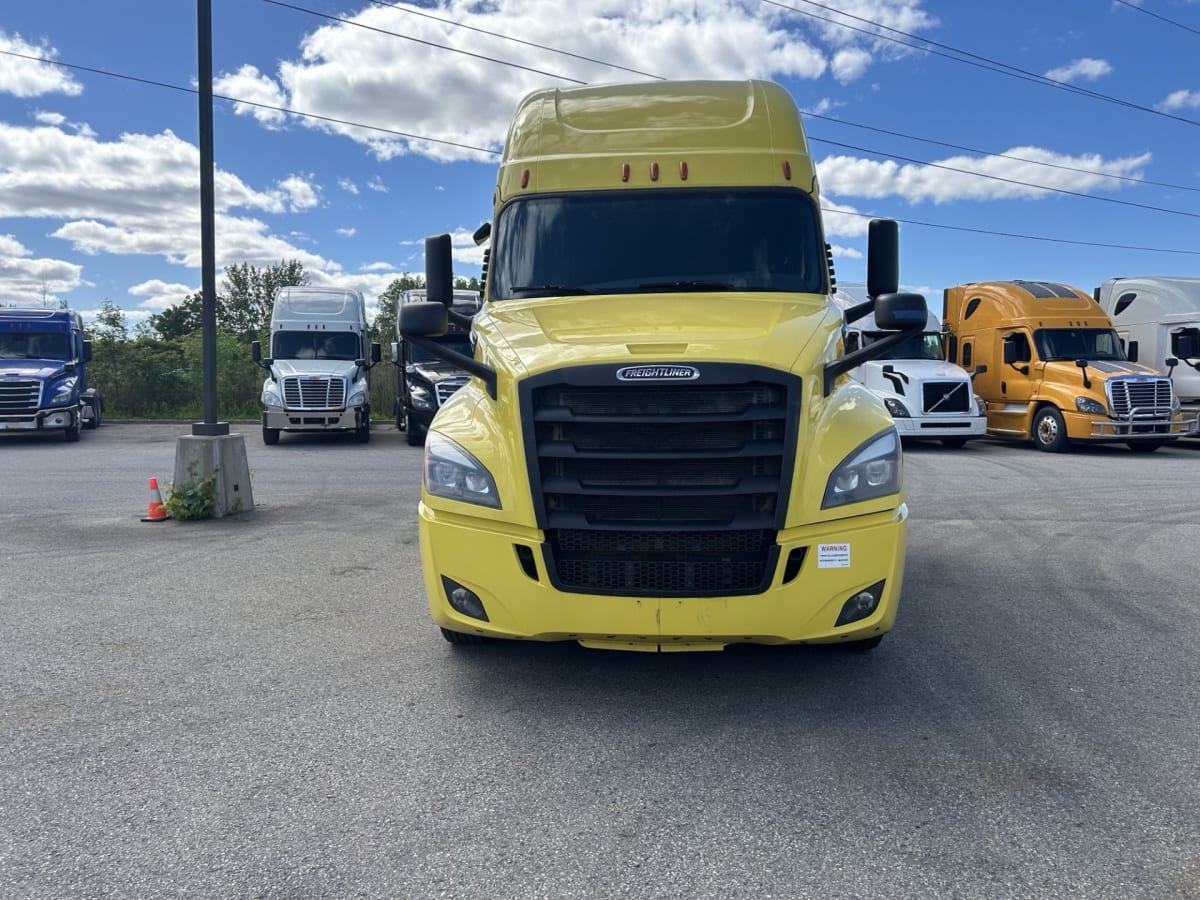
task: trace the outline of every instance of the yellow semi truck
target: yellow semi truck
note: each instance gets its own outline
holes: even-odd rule
[[[989,436],[1031,441],[1042,451],[1063,452],[1074,442],[1125,442],[1132,450],[1150,452],[1185,433],[1186,427],[1171,380],[1159,372],[1128,358],[1110,319],[1092,297],[1077,287],[1056,282],[1016,280],[967,283],[945,289],[943,325],[947,332],[947,358],[974,374],[975,391],[985,401]]]
[[[660,651],[717,649],[736,643],[843,642],[861,650],[875,646],[894,623],[904,567],[906,522],[900,440],[883,402],[845,373],[924,328],[927,310],[923,296],[899,292],[896,222],[872,221],[868,258],[869,301],[847,311],[833,301],[832,267],[819,210],[817,181],[797,107],[786,90],[770,82],[657,82],[537,91],[520,102],[508,134],[494,194],[494,216],[475,236],[487,249],[483,308],[470,323],[474,355],[457,354],[432,340],[454,317],[449,236],[426,240],[427,302],[400,309],[403,338],[468,371],[473,378],[440,408],[427,433],[419,527],[424,580],[432,617],[447,640],[458,645],[493,638],[576,641],[589,647]],[[847,321],[870,314],[890,336],[848,355],[842,342]]]

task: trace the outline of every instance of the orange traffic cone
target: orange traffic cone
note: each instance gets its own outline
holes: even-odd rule
[[[164,521],[170,518],[166,511],[158,485],[156,477],[150,477],[149,481],[150,499],[148,504],[146,516],[140,520],[144,522],[151,522]]]

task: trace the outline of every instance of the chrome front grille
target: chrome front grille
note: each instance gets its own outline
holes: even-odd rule
[[[438,382],[435,387],[437,402],[439,407],[445,403],[455,392],[466,384],[469,378],[466,376],[451,378]]]
[[[923,412],[932,414],[949,413],[960,414],[968,412],[970,407],[970,390],[968,384],[962,381],[925,382],[922,387]]]
[[[40,407],[42,383],[37,380],[0,378],[0,416],[8,415],[17,416],[35,413]]]
[[[283,390],[285,407],[290,410],[319,410],[344,409],[346,394],[346,378],[339,376],[288,376],[283,379]]]
[[[1171,382],[1168,378],[1137,376],[1118,376],[1106,380],[1105,389],[1113,418],[1128,418],[1132,416],[1139,418],[1160,418],[1171,413],[1173,396]]]

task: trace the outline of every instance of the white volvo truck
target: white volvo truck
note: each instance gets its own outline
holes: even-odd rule
[[[379,343],[370,343],[364,296],[361,292],[331,288],[289,286],[276,290],[270,327],[270,356],[263,357],[259,341],[251,343],[252,358],[269,371],[261,393],[263,440],[268,445],[278,444],[281,432],[352,432],[360,444],[370,439],[370,370],[382,357]]]
[[[945,446],[960,447],[970,439],[985,436],[986,416],[983,404],[972,388],[971,376],[960,366],[946,361],[940,323],[936,315],[929,311],[925,330],[894,346],[886,355],[862,364],[848,373],[882,399],[891,414],[902,439],[940,440]],[[882,339],[891,333],[877,327],[872,313],[846,323],[846,352],[852,352]],[[860,301],[839,290],[834,296],[848,311]]]

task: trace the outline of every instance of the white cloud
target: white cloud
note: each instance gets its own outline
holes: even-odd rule
[[[1162,111],[1176,111],[1186,109],[1200,109],[1200,90],[1191,90],[1181,89],[1171,93],[1156,107]]]
[[[376,175],[367,182],[366,187],[370,190],[379,193],[388,193],[388,188],[383,183],[380,176]]]
[[[337,182],[340,188],[349,193],[356,195],[359,193],[359,189],[353,180],[343,177],[337,180]]]
[[[168,283],[158,279],[151,279],[132,286],[127,291],[131,296],[144,298],[138,304],[138,309],[153,311],[160,311],[166,307],[179,304],[200,291],[200,285],[188,285],[177,283]]]
[[[31,44],[17,35],[0,31],[0,50],[8,51],[0,56],[0,93],[6,93],[23,98],[42,96],[48,94],[63,94],[74,96],[81,94],[83,89],[67,70],[61,67],[11,55],[16,54],[44,59],[54,59],[59,54],[53,47]]]
[[[1107,61],[1093,58],[1079,58],[1066,65],[1049,70],[1045,73],[1045,77],[1057,81],[1065,82],[1082,81],[1094,81],[1112,72],[1112,67]]]
[[[358,230],[352,227],[335,228],[335,233],[341,236],[347,237],[351,237],[355,235]]]
[[[831,156],[816,162],[822,189],[832,195],[877,198],[897,196],[911,202],[947,202],[964,199],[981,200],[1045,196],[1047,188],[1083,192],[1116,185],[1105,174],[1136,178],[1151,159],[1149,152],[1133,157],[1105,160],[1096,154],[1069,156],[1034,147],[1017,147],[1006,151],[1005,157],[994,156],[980,157],[959,156],[935,161],[941,168],[925,165],[879,161],[847,156]],[[1070,168],[1048,168],[1039,161]]]
[[[831,72],[838,81],[844,83],[857,79],[866,71],[873,59],[871,54],[860,48],[840,49],[834,53],[830,64]]]
[[[58,295],[68,293],[82,284],[82,266],[63,260],[48,258],[35,258],[24,244],[11,234],[0,234],[0,283],[3,287],[3,302],[7,304],[42,306],[43,301],[57,303]]]
[[[196,147],[167,131],[157,135],[123,135],[115,141],[100,141],[89,135],[69,134],[51,127],[23,128],[0,122],[0,218],[47,218],[63,222],[52,235],[71,242],[75,250],[88,254],[139,254],[160,256],[177,265],[200,266],[199,207],[199,155]],[[308,269],[332,266],[330,262],[269,233],[265,222],[236,213],[240,210],[281,213],[310,206],[316,193],[304,179],[294,175],[269,192],[256,190],[231,173],[219,170],[215,174],[218,265],[244,261],[258,265],[275,264],[281,259],[299,259]]]
[[[312,186],[311,182],[298,175],[292,175],[280,182],[280,187],[286,196],[288,208],[293,211],[313,208],[318,205],[319,201],[317,190]]]
[[[470,23],[475,30],[457,29],[403,7],[371,5],[347,17],[362,27],[338,23],[321,26],[304,39],[297,58],[283,61],[273,75],[248,66],[216,80],[221,93],[401,133],[394,135],[321,119],[297,118],[304,127],[338,133],[367,146],[380,160],[414,153],[442,160],[471,159],[494,162],[516,102],[526,92],[552,84],[592,83],[659,76],[676,78],[819,77],[829,69],[827,55],[798,29],[813,26],[812,20],[783,13],[778,7],[739,0],[700,0],[687,4],[625,0],[582,0],[571,8],[572,28],[563,30],[561,8],[539,0],[502,0],[484,5],[458,1],[445,6],[445,18]],[[909,30],[932,26],[917,0],[853,0],[851,10]],[[839,79],[855,78],[880,51],[868,57],[861,48],[876,42],[840,28],[819,32],[837,44]],[[535,64],[527,49],[499,34],[557,47],[583,57],[612,61],[623,69],[562,55],[540,54]],[[283,116],[243,105],[234,109],[273,126],[283,125]],[[537,68],[537,72],[496,64],[482,56]],[[446,52],[445,46],[476,54]]]
[[[833,201],[827,196],[823,196],[821,202],[822,216],[827,240],[833,236],[848,237],[861,237],[867,235],[869,223],[869,217],[860,213],[855,207]]]
[[[269,128],[281,127],[288,116],[276,108],[287,107],[287,98],[273,79],[261,73],[255,66],[246,64],[235,72],[214,78],[213,85],[214,94],[250,102],[236,102],[233,107],[236,113],[250,115]]]
[[[832,252],[836,258],[858,259],[862,259],[864,255],[862,252],[854,248],[833,244],[831,247]]]

